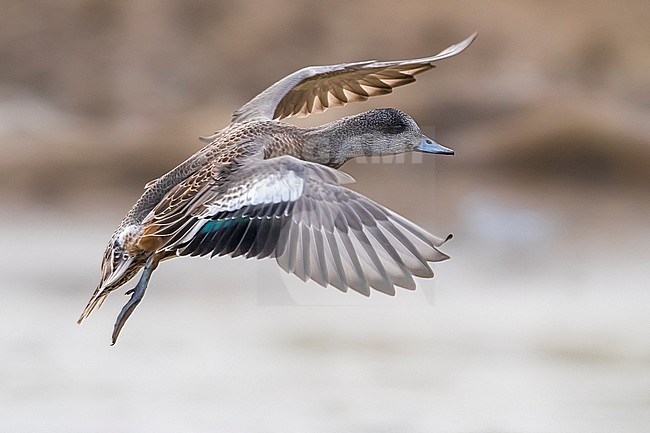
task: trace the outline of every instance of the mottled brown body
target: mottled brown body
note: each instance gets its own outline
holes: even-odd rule
[[[212,181],[217,188],[228,175],[237,170],[242,161],[254,156],[266,159],[287,155],[308,161],[321,163],[336,168],[353,156],[339,156],[339,141],[335,134],[325,141],[319,134],[325,128],[300,128],[293,125],[274,121],[249,121],[230,125],[219,133],[214,140],[183,163],[157,180],[152,182],[125,218],[120,228],[132,224],[140,224],[150,212],[160,215],[168,213],[182,204],[188,196],[193,196],[204,184]],[[160,241],[139,238],[134,240],[139,248],[152,251],[160,247]],[[142,232],[143,236],[150,238],[158,231],[159,226],[145,225]],[[334,131],[340,121],[328,126]],[[191,180],[185,181],[191,176]]]

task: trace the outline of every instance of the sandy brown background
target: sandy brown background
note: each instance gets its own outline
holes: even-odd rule
[[[645,432],[650,424],[650,271],[650,44],[650,3],[643,1],[468,1],[248,2],[189,0],[0,1],[0,346],[0,430],[8,432],[434,432]],[[99,279],[99,264],[105,243],[146,182],[164,173],[201,146],[196,137],[224,127],[232,111],[276,80],[303,66],[369,59],[387,60],[431,55],[477,30],[480,36],[468,50],[391,95],[295,122],[306,126],[376,107],[394,106],[411,114],[426,132],[456,151],[456,156],[353,161],[342,168],[358,179],[353,187],[441,236],[453,231],[455,238],[444,247],[453,260],[436,265],[436,279],[419,281],[419,290],[395,296],[344,294],[283,274],[272,261],[183,259],[166,263],[154,275],[146,298],[114,347],[108,345],[113,321],[126,298],[116,294],[80,328],[74,323]]]

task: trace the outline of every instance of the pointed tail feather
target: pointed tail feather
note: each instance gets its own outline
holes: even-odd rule
[[[97,287],[86,306],[82,313],[77,322],[79,324],[91,314],[93,310],[100,308],[110,292],[111,291],[101,290],[100,292],[100,287]]]

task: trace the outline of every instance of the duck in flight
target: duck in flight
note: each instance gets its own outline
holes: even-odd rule
[[[434,56],[411,60],[381,62],[370,61],[304,68],[281,79],[234,112],[231,123],[210,137],[204,137],[205,146],[174,169],[146,185],[143,193],[112,236],[103,256],[100,282],[79,319],[79,324],[114,291],[125,284],[143,268],[138,284],[126,293],[132,295],[121,311],[114,326],[112,344],[116,341],[126,321],[143,298],[150,277],[161,261],[180,256],[244,256],[248,258],[275,258],[280,267],[306,281],[310,279],[323,286],[331,285],[344,292],[351,289],[369,297],[371,288],[393,296],[396,286],[411,290],[416,287],[413,277],[432,278],[433,272],[429,263],[449,259],[437,248],[447,240],[434,236],[398,214],[343,185],[355,181],[338,168],[351,158],[390,155],[413,151],[447,155],[454,152],[423,135],[413,118],[395,108],[376,109],[313,128],[301,128],[279,120],[288,117],[318,113],[330,108],[390,93],[392,89],[415,81],[415,75],[433,68],[435,62],[455,55],[466,49],[476,37],[476,33],[459,43],[451,46]]]

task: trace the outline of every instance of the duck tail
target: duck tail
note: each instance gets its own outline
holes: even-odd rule
[[[100,290],[102,286],[98,286],[88,302],[77,322],[79,324],[91,314],[93,310],[100,308],[110,292],[106,290]]]

